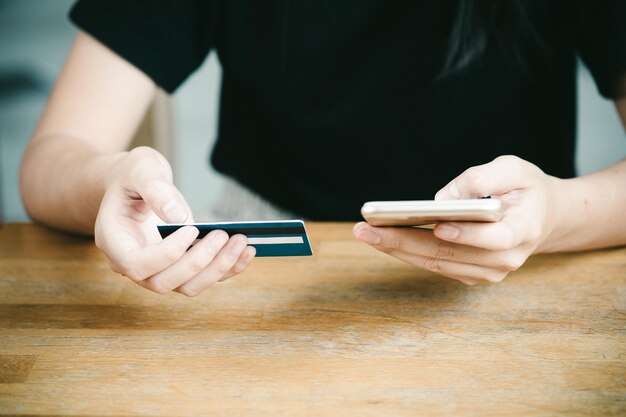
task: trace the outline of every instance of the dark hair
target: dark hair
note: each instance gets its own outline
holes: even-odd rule
[[[529,48],[534,47],[541,52],[545,52],[545,45],[531,17],[532,0],[458,0],[458,6],[449,37],[448,48],[440,78],[459,73],[473,65],[479,63],[490,45],[495,42],[500,44],[504,50],[509,52],[508,56],[522,71],[527,72],[531,69],[527,54]]]

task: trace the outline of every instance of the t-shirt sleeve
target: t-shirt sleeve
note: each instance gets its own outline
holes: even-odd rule
[[[209,0],[79,0],[70,11],[70,20],[79,27],[148,75],[156,84],[171,93],[203,62],[214,43],[215,21],[214,3]]]
[[[578,0],[576,14],[576,46],[579,54],[591,73],[601,94],[608,98],[616,98],[626,96],[626,92],[622,86],[620,89],[620,78],[626,76],[626,0]]]

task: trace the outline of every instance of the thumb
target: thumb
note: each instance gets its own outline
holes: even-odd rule
[[[494,195],[500,195],[517,189],[524,188],[528,185],[529,173],[529,167],[537,167],[515,156],[501,156],[486,164],[472,167],[468,169],[461,174],[436,193],[435,200],[465,199],[488,197]]]
[[[170,181],[153,179],[137,187],[137,192],[151,210],[159,217],[167,223],[183,223],[187,221],[192,221],[191,211],[182,195]]]

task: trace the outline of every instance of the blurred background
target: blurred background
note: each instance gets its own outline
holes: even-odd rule
[[[25,146],[43,108],[77,30],[68,20],[67,14],[74,0],[0,0],[0,219],[7,221],[28,221],[20,200],[18,182],[19,165]],[[208,157],[215,138],[217,110],[221,70],[213,52],[201,68],[171,97],[159,95],[137,135],[134,144],[148,144],[155,147],[167,156],[173,166],[176,183],[189,202],[197,220],[205,217],[220,187],[221,177],[208,166]],[[587,70],[581,65],[578,72],[578,129],[577,162],[579,174],[590,173],[626,157],[626,134],[612,103],[600,97]]]

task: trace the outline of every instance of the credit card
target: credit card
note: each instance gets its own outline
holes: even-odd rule
[[[202,223],[188,224],[199,229],[200,233],[196,241],[202,238],[213,230],[223,230],[230,236],[237,234],[244,234],[248,239],[248,245],[256,247],[256,257],[301,256],[312,256],[312,251],[303,220],[282,220],[280,221],[256,221],[234,222]],[[156,226],[163,239],[186,224],[167,224]]]

